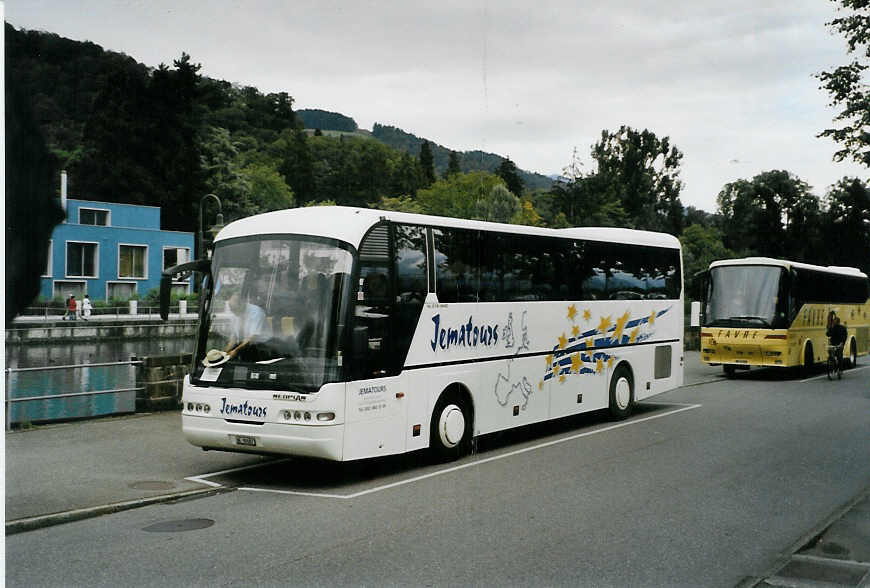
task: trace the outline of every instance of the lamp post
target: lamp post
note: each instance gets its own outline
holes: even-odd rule
[[[203,237],[203,206],[206,199],[211,198],[217,203],[218,209],[218,213],[216,219],[216,223],[210,227],[209,231],[212,235],[212,239],[223,226],[223,220],[221,203],[218,197],[213,194],[207,194],[201,198],[199,205],[199,216],[197,242],[198,250],[198,254],[197,259],[204,258],[207,254],[204,248]]]

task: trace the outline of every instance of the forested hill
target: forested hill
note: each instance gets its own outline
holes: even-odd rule
[[[372,130],[372,136],[389,146],[413,154],[419,153],[424,139],[392,126],[375,123]],[[460,168],[463,172],[480,170],[487,171],[495,171],[507,159],[495,154],[476,150],[470,151],[458,152]],[[518,172],[526,187],[533,190],[540,188],[547,189],[551,187],[554,182],[549,178],[541,174],[528,172],[519,168]],[[441,175],[447,170],[451,150],[430,140],[436,172]]]
[[[343,114],[316,109],[301,109],[296,111],[306,129],[350,133],[359,133],[371,136],[390,147],[414,155],[419,154],[424,141],[428,141],[432,151],[436,173],[440,176],[446,172],[452,150],[431,140],[422,138],[393,126],[375,123],[370,134],[366,131],[360,131],[354,119]],[[472,151],[457,152],[460,170],[464,172],[477,171],[495,171],[506,161],[505,157],[477,150]],[[518,169],[517,171],[525,186],[530,189],[549,189],[554,181],[547,176]]]
[[[70,197],[161,206],[166,229],[193,230],[200,196],[212,191],[224,201],[225,218],[232,219],[272,209],[317,202],[364,206],[376,205],[383,197],[413,196],[432,181],[419,162],[422,140],[409,134],[413,150],[406,151],[362,131],[350,137],[312,137],[304,128],[332,128],[347,132],[358,131],[352,117],[315,110],[293,112],[293,98],[288,92],[268,93],[199,75],[200,65],[183,52],[171,65],[146,66],[123,54],[105,50],[95,43],[71,40],[49,32],[20,30],[5,22],[6,88],[21,95],[54,158],[54,168],[69,171]],[[461,163],[461,169],[495,172],[501,157],[493,156],[476,167],[471,158]],[[438,146],[435,150],[441,176],[446,169],[447,150]],[[7,116],[23,116],[7,111]]]

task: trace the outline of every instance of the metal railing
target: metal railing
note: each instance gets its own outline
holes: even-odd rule
[[[11,429],[12,419],[12,403],[42,401],[46,401],[64,398],[94,396],[127,392],[136,392],[146,389],[142,387],[132,387],[101,390],[95,390],[34,396],[13,397],[13,390],[11,384],[11,375],[19,373],[43,372],[61,370],[86,369],[98,367],[121,366],[130,366],[131,372],[128,376],[132,382],[136,383],[135,372],[132,366],[144,364],[142,360],[134,360],[119,362],[106,362],[70,365],[17,368],[6,368],[5,373],[6,381],[5,416],[7,432]],[[72,418],[68,414],[66,418]]]
[[[160,310],[159,305],[139,305],[136,314],[131,314],[129,306],[95,307],[91,312],[91,318],[106,317],[113,317],[117,318],[124,317],[159,317]],[[66,309],[54,306],[33,306],[25,308],[18,318],[34,318],[39,317],[45,320],[51,319],[60,321],[67,313]],[[198,305],[190,304],[183,316],[198,316]],[[170,314],[180,314],[180,306],[170,306]],[[81,312],[77,312],[77,319],[82,321],[83,317]]]

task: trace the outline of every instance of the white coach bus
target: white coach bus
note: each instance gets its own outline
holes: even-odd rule
[[[628,417],[635,402],[682,385],[683,315],[680,241],[667,234],[612,228],[550,229],[347,207],[308,207],[262,214],[228,224],[215,238],[212,260],[179,265],[164,272],[164,314],[171,277],[192,268],[205,274],[201,296],[201,318],[192,371],[183,386],[183,433],[190,443],[211,450],[301,455],[336,460],[353,460],[430,448],[443,459],[455,458],[470,450],[472,437],[594,410],[608,409],[615,418]]]

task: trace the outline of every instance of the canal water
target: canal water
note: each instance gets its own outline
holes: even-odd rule
[[[6,381],[7,401],[7,424],[41,423],[114,414],[135,412],[136,365],[127,364],[112,366],[86,366],[94,363],[128,362],[134,357],[170,355],[193,351],[193,337],[176,338],[132,340],[111,340],[86,342],[42,343],[6,346]],[[121,392],[65,396],[60,398],[13,401],[19,399],[113,390],[125,390]],[[23,368],[56,368],[16,371]]]

